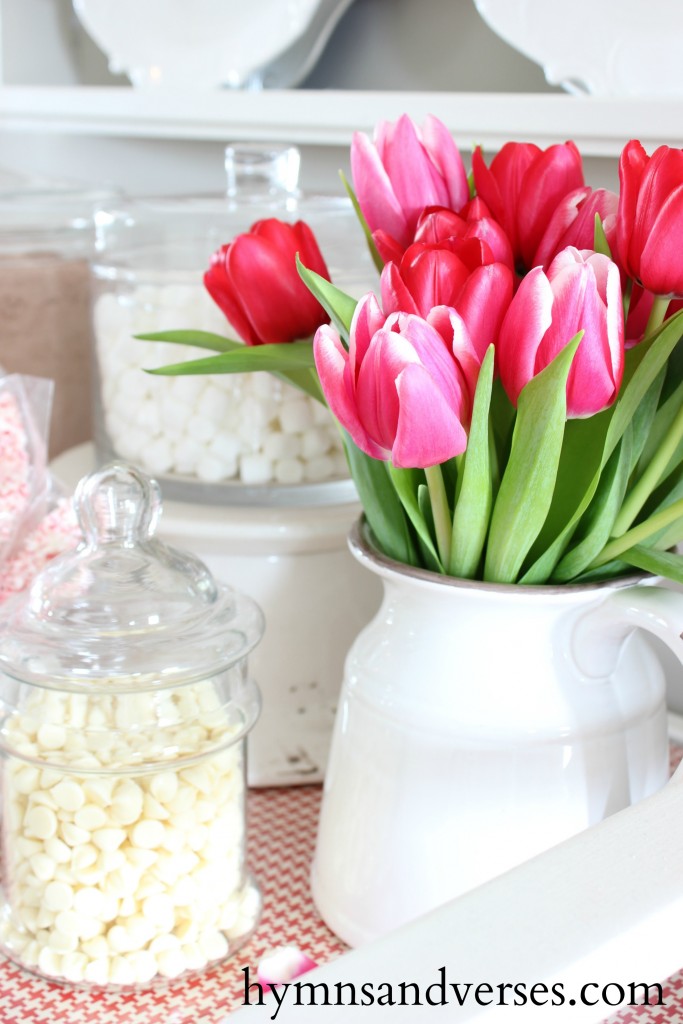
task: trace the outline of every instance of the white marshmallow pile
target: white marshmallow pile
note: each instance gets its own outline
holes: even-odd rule
[[[201,285],[144,285],[127,292],[101,294],[95,302],[94,318],[103,420],[110,445],[117,455],[132,460],[154,475],[187,476],[208,484],[234,480],[250,485],[274,483],[286,486],[349,476],[338,430],[327,408],[269,373],[159,378],[141,371],[210,355],[208,351],[188,346],[137,341],[133,335],[160,330],[194,328],[229,336],[232,329]]]
[[[0,919],[0,943],[14,960],[49,977],[98,985],[138,985],[200,969],[227,956],[253,931],[260,912],[260,893],[245,873],[245,845],[243,741],[221,750],[236,732],[209,681],[176,690],[114,696],[43,692],[31,694],[22,712],[9,719],[3,727],[3,747],[12,752],[3,762],[4,913]],[[156,763],[156,770],[140,770]]]

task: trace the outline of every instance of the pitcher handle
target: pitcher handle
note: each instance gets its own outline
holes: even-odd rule
[[[614,592],[601,604],[582,615],[574,627],[571,646],[573,658],[580,672],[589,679],[604,679],[614,671],[623,641],[636,628],[642,628],[664,641],[683,665],[683,594],[660,586],[643,585],[627,587]]]

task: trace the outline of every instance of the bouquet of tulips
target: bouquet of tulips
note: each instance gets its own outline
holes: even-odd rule
[[[163,374],[220,373],[264,369],[281,375],[328,406],[342,428],[350,467],[376,544],[389,558],[449,575],[503,583],[542,584],[608,579],[636,568],[683,581],[683,558],[672,550],[683,536],[683,151],[662,146],[650,157],[638,141],[629,141],[620,156],[620,195],[585,186],[580,153],[572,141],[547,148],[509,141],[488,165],[479,149],[473,153],[470,176],[447,128],[432,116],[419,128],[405,115],[394,124],[380,123],[373,140],[358,132],[351,147],[352,186],[347,185],[378,268],[378,291],[357,301],[334,287],[313,234],[305,224],[263,220],[215,253],[204,284],[243,341],[188,330],[144,336],[206,347],[215,355],[161,369]]]

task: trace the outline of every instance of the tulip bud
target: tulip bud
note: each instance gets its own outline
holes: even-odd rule
[[[595,216],[599,215],[613,258],[616,244],[616,217],[618,198],[615,193],[604,189],[592,190],[588,186],[569,193],[558,204],[544,232],[533,260],[533,266],[542,266],[547,269],[557,254],[568,246],[572,246],[580,250],[593,250],[595,243]]]
[[[466,239],[448,238],[442,244],[429,245],[417,243],[407,249],[399,264],[390,263],[385,266],[381,278],[382,300],[384,311],[414,313],[426,320],[434,307],[444,306],[454,308],[464,320],[480,363],[489,346],[496,343],[499,329],[512,297],[514,276],[508,266],[493,261],[493,255],[486,244],[477,238],[471,237]]]
[[[616,398],[622,378],[624,362],[624,326],[619,269],[607,256],[570,247],[558,254],[546,273],[541,267],[534,268],[522,281],[506,315],[499,334],[498,359],[502,383],[512,402],[516,404],[523,387],[553,360],[580,330],[585,332],[574,358],[567,385],[567,415],[572,418],[590,416],[609,406]]]
[[[404,249],[412,242],[420,215],[427,206],[444,206],[458,211],[468,200],[469,192],[466,173],[459,151],[447,128],[435,117],[429,116],[420,130],[406,114],[394,124],[382,120],[376,128],[374,143],[363,133],[354,133],[351,149],[351,166],[354,188],[361,210],[372,232],[384,231]]]
[[[509,142],[505,144],[487,168],[480,149],[476,149],[473,155],[472,166],[477,193],[485,203],[496,221],[505,229],[513,249],[516,265],[521,269],[527,270],[534,265],[534,257],[549,221],[559,202],[570,192],[584,185],[581,156],[573,141],[553,146],[544,151],[534,144]]]
[[[248,233],[242,234],[216,252],[204,277],[205,287],[242,339],[248,344],[283,343],[311,336],[317,328],[328,320],[327,314],[300,278],[296,265],[297,252],[304,266],[329,280],[329,273],[312,232],[304,222],[289,224],[273,218],[255,222]]]
[[[337,332],[330,326],[319,327],[314,340],[314,352],[319,378],[330,409],[361,451],[374,458],[391,461],[398,468],[424,468],[442,463],[465,450],[468,438],[463,423],[469,420],[470,398],[463,370],[441,335],[430,323],[414,315],[399,313],[385,318],[374,296],[368,294],[359,303],[352,322],[348,352],[344,347]]]
[[[619,164],[620,192],[617,219],[617,255],[620,263],[626,274],[655,295],[683,297],[683,252],[680,242],[683,230],[683,150],[660,145],[650,158],[639,141],[631,140],[623,149]]]

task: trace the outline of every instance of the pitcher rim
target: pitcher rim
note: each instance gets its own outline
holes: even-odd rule
[[[526,595],[538,594],[548,596],[605,590],[622,589],[656,577],[651,574],[643,572],[593,582],[558,584],[534,584],[500,583],[450,576],[400,562],[382,553],[373,542],[366,518],[363,514],[353,524],[348,536],[348,545],[352,553],[359,561],[372,563],[386,574],[396,574],[409,577],[420,581],[459,589],[484,590],[494,593],[522,593]]]

